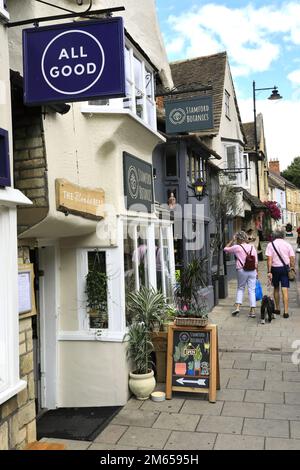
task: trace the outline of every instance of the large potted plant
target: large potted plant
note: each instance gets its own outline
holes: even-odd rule
[[[133,320],[124,339],[128,340],[127,357],[134,364],[133,372],[130,372],[129,387],[133,394],[140,400],[147,400],[154,389],[156,385],[153,368],[152,355],[154,349],[151,337],[154,321],[162,322],[166,308],[166,304],[163,294],[152,289],[142,287],[140,291],[129,295],[128,299],[127,308],[132,315]]]
[[[195,258],[180,272],[180,279],[177,287],[175,291],[177,303],[178,306],[175,320],[175,324],[181,326],[205,326],[208,322],[208,317],[207,306],[204,298],[200,292],[201,288],[205,286],[205,279],[203,273],[203,267],[207,261],[199,258]]]

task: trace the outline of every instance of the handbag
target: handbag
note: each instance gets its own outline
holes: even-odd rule
[[[272,243],[273,247],[275,251],[283,265],[287,270],[289,280],[292,282],[294,282],[296,278],[295,268],[290,268],[290,266],[285,264],[285,263],[282,257],[278,251],[273,241]]]
[[[262,286],[259,280],[257,278],[256,285],[256,301],[261,301],[263,298],[263,293]]]

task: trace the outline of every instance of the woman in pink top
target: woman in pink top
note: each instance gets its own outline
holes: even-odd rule
[[[228,244],[224,249],[225,253],[234,254],[236,259],[237,280],[238,284],[236,302],[236,308],[232,313],[233,316],[238,316],[240,312],[240,308],[243,303],[245,288],[247,285],[250,305],[250,309],[249,318],[256,318],[255,308],[256,310],[256,285],[258,261],[257,251],[253,245],[248,244],[248,235],[244,232],[239,232]],[[252,259],[253,270],[251,267],[251,259],[250,262],[250,270],[249,270],[246,262],[249,255]]]
[[[289,318],[288,308],[289,304],[288,291],[290,284],[288,273],[289,269],[295,269],[295,253],[291,245],[284,240],[284,231],[278,231],[273,233],[273,242],[267,245],[266,255],[268,260],[268,276],[273,285],[274,289],[275,313],[280,316],[280,285],[281,285],[284,308],[284,318],[287,319]]]

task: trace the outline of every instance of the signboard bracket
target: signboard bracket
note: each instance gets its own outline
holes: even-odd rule
[[[62,19],[66,19],[78,17],[83,17],[91,20],[95,19],[99,20],[98,18],[94,18],[93,15],[99,15],[101,14],[106,15],[110,15],[115,12],[125,11],[125,6],[109,8],[108,9],[92,10],[89,9],[84,12],[80,13],[81,12],[75,12],[62,15],[58,15],[45,17],[33,18],[26,20],[19,21],[6,23],[6,27],[11,28],[31,24],[37,27],[39,23],[59,20]]]

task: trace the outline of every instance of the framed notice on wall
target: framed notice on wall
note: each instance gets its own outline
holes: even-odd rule
[[[19,315],[24,315],[31,316],[36,315],[36,309],[34,287],[34,270],[32,264],[25,264],[23,265],[19,265],[18,280],[18,289],[19,311]]]
[[[166,399],[172,399],[172,391],[180,392],[205,393],[209,395],[209,401],[213,403],[216,402],[216,391],[220,389],[220,378],[218,348],[217,328],[216,325],[210,325],[204,328],[179,326],[170,326],[168,334],[167,376],[166,385]]]

